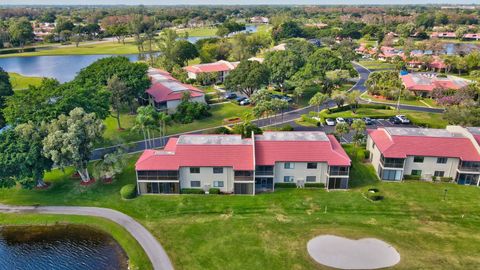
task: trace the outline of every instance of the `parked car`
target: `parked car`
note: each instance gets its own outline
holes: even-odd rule
[[[278,94],[272,94],[271,97],[273,99],[282,99],[283,96]]]
[[[396,115],[396,118],[399,119],[402,124],[410,124],[410,120],[404,115]]]
[[[372,125],[374,124],[374,120],[368,117],[364,117],[363,120],[364,121],[366,125]]]
[[[343,123],[345,123],[345,120],[341,117],[337,117],[336,120],[337,125],[338,124]]]
[[[345,122],[350,125],[354,122],[354,119],[352,118],[345,118]]]
[[[239,103],[244,100],[248,98],[244,97],[240,96],[241,97],[237,97],[235,100]]]
[[[237,95],[234,93],[226,93],[224,96],[225,99],[233,99],[237,98]]]
[[[324,120],[326,121],[325,122],[327,126],[334,126],[335,124],[335,123],[334,119],[328,118]]]
[[[390,123],[395,124],[401,124],[402,122],[396,117],[390,117],[389,120]]]
[[[282,96],[281,99],[286,101],[290,103],[291,102],[293,102],[293,99],[291,97],[287,96]]]
[[[242,100],[238,103],[243,106],[248,105],[251,103],[249,99],[247,98],[246,98]]]

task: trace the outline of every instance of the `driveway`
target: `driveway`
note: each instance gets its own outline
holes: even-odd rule
[[[138,242],[142,247],[149,258],[155,270],[174,270],[173,266],[168,256],[162,246],[152,234],[139,223],[129,216],[118,211],[106,208],[90,207],[62,206],[10,206],[0,204],[0,212],[9,213],[28,213],[51,214],[76,215],[85,216],[92,216],[105,218],[110,220],[125,228]]]

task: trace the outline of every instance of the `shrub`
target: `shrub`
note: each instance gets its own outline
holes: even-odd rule
[[[120,191],[120,194],[123,199],[132,199],[136,197],[137,195],[136,185],[132,184],[127,184],[122,187]]]
[[[217,134],[231,134],[231,133],[230,129],[224,126],[217,128],[214,133]]]
[[[290,125],[285,125],[278,129],[280,131],[294,131],[294,128]]]
[[[452,182],[453,180],[453,178],[451,177],[440,177],[440,181],[443,182]]]
[[[275,188],[296,188],[296,183],[275,183]]]
[[[325,188],[325,184],[323,183],[305,183],[305,188]]]
[[[365,150],[364,153],[364,159],[369,159],[370,157],[370,151],[369,150]]]
[[[210,188],[209,190],[209,194],[220,194],[220,189],[218,188]]]
[[[9,54],[20,53],[21,51],[21,49],[4,49],[6,50],[2,50],[1,49],[0,54]],[[36,48],[25,48],[24,47],[23,52],[32,52],[36,51]]]
[[[406,180],[420,180],[421,176],[419,175],[404,175],[403,179]]]
[[[302,122],[308,123],[313,125],[317,125],[317,126],[319,125],[319,121],[316,120],[306,115],[302,115],[301,118]]]
[[[173,114],[173,118],[177,123],[187,124],[199,119],[205,118],[211,116],[211,114],[209,111],[209,106],[206,104],[198,102],[192,102],[187,100],[183,100],[177,107],[177,113]]]
[[[196,188],[183,188],[182,190],[181,188],[181,193],[184,194],[205,194],[204,190]]]

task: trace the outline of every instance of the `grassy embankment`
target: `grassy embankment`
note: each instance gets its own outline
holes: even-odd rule
[[[16,73],[8,73],[10,77],[10,81],[14,90],[24,90],[28,89],[28,86],[31,85],[36,86],[40,85],[41,82],[43,78],[41,77],[32,77],[26,76]]]

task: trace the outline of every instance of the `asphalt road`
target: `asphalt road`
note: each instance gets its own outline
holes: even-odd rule
[[[27,213],[50,214],[75,215],[100,217],[108,219],[123,227],[135,238],[145,251],[151,262],[154,269],[157,270],[174,270],[173,266],[169,258],[164,249],[153,235],[139,223],[129,216],[115,210],[105,208],[91,207],[61,206],[10,206],[0,204],[0,212],[13,213]]]
[[[311,111],[314,111],[316,108],[308,106],[303,108],[287,111],[283,115],[278,115],[253,121],[251,121],[260,127],[273,126],[283,124],[289,124],[295,127],[298,127],[298,131],[303,129],[293,121],[300,118],[302,114],[306,114]],[[360,91],[362,93],[366,91],[365,82],[371,72],[370,70],[356,63],[352,64],[359,74],[359,78],[357,82],[349,91],[356,90]],[[158,148],[163,147],[170,137],[177,137],[183,134],[199,134],[215,128],[206,128],[208,129],[197,130],[180,134],[175,134],[154,139],[153,144],[154,148]],[[92,153],[91,160],[97,160],[102,158],[107,153],[115,151],[118,146],[112,146],[110,147],[95,149]],[[129,153],[135,153],[145,150],[145,143],[141,140],[136,142],[132,142],[124,145]],[[400,105],[400,109],[411,110],[423,112],[438,113],[443,111],[442,109],[404,105]],[[334,102],[330,101],[319,108],[322,109],[336,106]],[[378,102],[369,102],[363,99],[360,103],[383,104]]]

